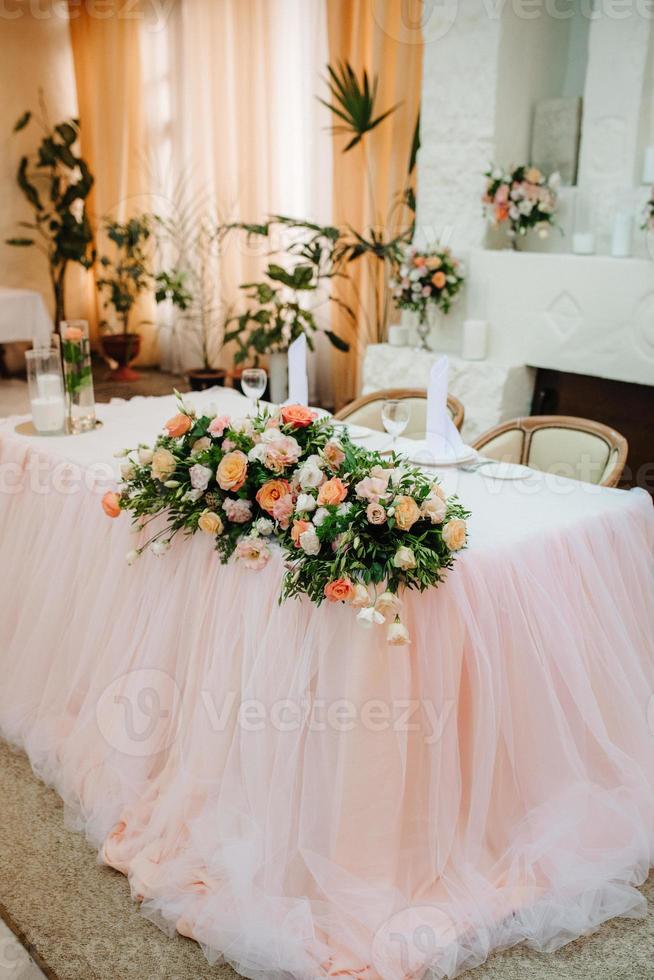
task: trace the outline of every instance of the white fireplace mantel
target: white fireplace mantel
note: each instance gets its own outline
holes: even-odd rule
[[[606,256],[580,256],[476,249],[470,253],[469,276],[476,284],[468,299],[466,315],[486,319],[490,326],[489,359],[502,364],[521,364],[654,386],[654,261],[633,258],[619,259]]]

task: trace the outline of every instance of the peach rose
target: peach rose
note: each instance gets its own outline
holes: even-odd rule
[[[421,513],[423,517],[431,521],[432,524],[442,523],[446,515],[447,505],[440,495],[436,494],[430,494],[423,502],[421,508]]]
[[[465,546],[466,542],[466,522],[458,517],[447,522],[443,528],[443,538],[448,548],[453,551],[459,550]]]
[[[160,448],[153,453],[152,459],[151,470],[153,478],[157,479],[163,482],[169,478],[176,469],[177,463],[175,456],[169,450],[164,448]]]
[[[330,505],[337,505],[343,502],[347,495],[347,487],[339,477],[333,477],[321,486],[318,493],[317,502],[319,506]]]
[[[244,485],[247,473],[248,463],[246,455],[237,449],[226,454],[220,462],[216,472],[216,479],[221,489],[226,490],[237,491]]]
[[[302,534],[312,528],[311,522],[304,520],[295,520],[291,532],[291,537],[296,548],[301,548],[300,539]]]
[[[166,422],[164,427],[171,438],[177,438],[182,436],[190,430],[193,424],[193,420],[189,416],[182,413],[178,413]]]
[[[339,469],[345,459],[345,454],[342,448],[338,442],[330,440],[326,444],[322,452],[323,457],[331,469],[335,470]]]
[[[310,426],[317,419],[317,413],[304,406],[298,405],[291,405],[281,407],[281,416],[284,424],[289,424],[297,428],[302,428]]]
[[[447,280],[445,275],[442,271],[438,271],[433,275],[431,280],[434,286],[438,289],[442,289],[445,285]]]
[[[386,511],[381,504],[374,502],[369,503],[366,509],[366,515],[369,522],[374,525],[380,525],[385,523],[387,519]]]
[[[275,503],[282,498],[290,494],[290,486],[288,481],[279,479],[268,481],[261,486],[256,495],[257,502],[261,508],[272,515]]]
[[[324,586],[324,596],[331,602],[348,602],[355,596],[355,590],[350,580],[346,578],[340,578],[328,583]]]
[[[198,523],[198,528],[205,533],[212,535],[217,535],[221,534],[224,528],[223,522],[219,515],[213,512],[207,510],[201,514]]]
[[[115,492],[108,491],[110,492],[105,493],[102,499],[102,507],[106,515],[111,518],[117,518],[120,514],[120,496]]]
[[[401,530],[405,531],[409,531],[413,525],[420,517],[420,510],[415,500],[411,496],[405,495],[399,495],[394,502],[394,514],[396,526]]]
[[[427,266],[430,270],[434,270],[438,269],[442,264],[442,259],[438,256],[429,256],[426,262]]]
[[[80,328],[76,327],[68,327],[64,332],[64,340],[68,342],[75,343],[79,343],[83,338],[83,332]]]
[[[538,168],[532,167],[527,170],[525,177],[526,180],[531,183],[538,184],[544,178],[541,172]]]

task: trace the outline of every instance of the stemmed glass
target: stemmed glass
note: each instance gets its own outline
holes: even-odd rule
[[[244,395],[252,402],[254,416],[258,411],[258,403],[265,391],[267,383],[267,374],[265,370],[261,368],[247,368],[243,370],[241,377],[241,387]]]
[[[383,402],[381,412],[382,421],[386,432],[393,436],[391,448],[394,451],[397,439],[405,430],[409,422],[411,413],[410,406],[406,400],[398,400],[392,399]]]

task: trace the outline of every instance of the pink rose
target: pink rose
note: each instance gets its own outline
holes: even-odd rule
[[[387,480],[375,476],[367,477],[357,483],[354,488],[357,496],[362,499],[377,502],[387,494]]]
[[[322,455],[332,470],[336,470],[340,468],[345,459],[345,454],[339,443],[333,440],[329,440],[326,444],[323,450]]]
[[[501,184],[496,192],[495,197],[495,204],[504,204],[508,202],[509,189],[507,184]]]
[[[250,501],[238,498],[226,498],[223,503],[223,509],[228,519],[234,523],[246,523],[252,518],[252,505]]]
[[[244,537],[239,540],[236,546],[235,552],[237,559],[243,562],[245,566],[251,569],[258,570],[262,569],[267,563],[270,558],[271,553],[265,541],[260,538],[252,537]]]
[[[235,447],[235,443],[227,437],[222,443],[221,447],[224,452],[228,452],[232,451]]]
[[[371,501],[368,505],[366,511],[366,515],[369,522],[374,525],[380,525],[386,522],[387,518],[386,512],[382,506],[377,502]]]
[[[287,529],[294,512],[294,502],[291,494],[286,494],[274,502],[272,509],[272,516],[279,524],[282,529]]]
[[[230,425],[230,420],[228,416],[224,415],[222,416],[218,416],[213,419],[209,425],[208,430],[210,434],[213,438],[221,438],[224,432]]]

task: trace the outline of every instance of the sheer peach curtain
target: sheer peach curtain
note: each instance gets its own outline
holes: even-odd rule
[[[379,76],[378,112],[400,103],[399,109],[364,138],[363,144],[343,154],[346,137],[335,135],[333,174],[334,222],[340,225],[351,225],[359,231],[372,225],[393,231],[406,225],[410,215],[394,208],[396,196],[407,185],[407,170],[416,117],[419,109],[422,71],[422,35],[420,27],[422,4],[416,0],[327,0],[330,62],[349,61],[358,74],[364,69]],[[336,407],[344,404],[358,393],[361,364],[366,345],[378,339],[375,330],[375,293],[382,276],[381,264],[359,259],[349,267],[354,283],[341,282],[336,286],[342,299],[357,309],[357,317],[354,323],[344,314],[339,314],[335,329],[350,341],[350,354],[333,354],[333,382]],[[369,192],[369,183],[374,187],[374,201]]]
[[[131,16],[127,16],[123,0],[105,0],[101,8],[73,2],[69,5],[70,28],[80,117],[82,151],[95,177],[95,184],[88,205],[99,230],[97,243],[100,253],[106,245],[100,224],[105,215],[120,221],[148,208],[149,178],[147,164],[146,130],[143,112],[140,36],[144,21],[140,7],[130,6]],[[156,357],[153,297],[144,297],[132,314],[131,327],[141,320],[138,328],[143,337],[140,363],[151,363]],[[88,307],[98,315],[106,316],[96,297],[91,294]]]

